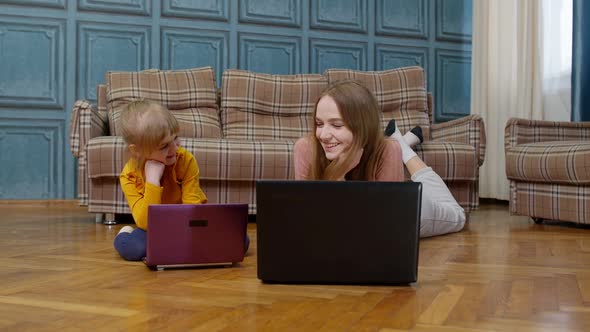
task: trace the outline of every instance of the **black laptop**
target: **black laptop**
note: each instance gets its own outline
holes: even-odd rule
[[[358,284],[409,284],[417,281],[421,196],[422,184],[412,182],[314,181],[258,180],[256,184],[257,206],[257,254],[258,278],[267,283],[321,283]]]

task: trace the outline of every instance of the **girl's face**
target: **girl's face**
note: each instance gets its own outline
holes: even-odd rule
[[[337,105],[331,96],[326,95],[320,99],[317,105],[315,123],[316,121],[316,136],[324,150],[327,159],[331,161],[337,159],[342,153],[347,151],[351,147],[354,138],[353,134],[345,124]]]
[[[176,164],[176,154],[177,150],[180,145],[180,142],[177,135],[173,134],[163,139],[160,143],[158,147],[147,156],[146,160],[153,160],[158,161],[162,163],[167,166],[170,166]]]

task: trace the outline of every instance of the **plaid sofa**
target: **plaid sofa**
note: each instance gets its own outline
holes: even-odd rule
[[[78,193],[80,204],[88,207],[89,212],[106,213],[112,217],[116,213],[131,213],[118,183],[118,177],[127,159],[124,142],[119,135],[118,115],[130,101],[140,98],[152,99],[168,107],[179,119],[181,144],[196,156],[201,172],[200,177],[201,185],[211,203],[249,203],[250,213],[255,214],[255,180],[260,179],[293,179],[292,146],[296,139],[309,133],[313,125],[313,108],[318,95],[333,81],[346,78],[354,78],[363,82],[377,97],[382,108],[384,127],[391,118],[395,118],[403,133],[418,124],[424,129],[425,142],[416,149],[418,153],[447,183],[460,204],[468,211],[478,206],[478,170],[485,152],[485,133],[482,119],[475,115],[440,124],[432,124],[432,99],[426,90],[423,68],[412,67],[376,72],[365,72],[346,70],[328,70],[324,74],[272,75],[232,69],[225,71],[222,76],[221,89],[217,90],[213,68],[207,67],[178,71],[149,70],[138,72],[108,72],[105,76],[106,84],[97,86],[97,106],[83,100],[76,101],[72,111],[70,127],[70,144],[73,155],[78,158]]]
[[[532,217],[535,222],[539,223],[544,219],[575,222],[585,224],[590,223],[590,122],[559,122],[532,120],[513,118],[506,123],[505,132],[506,173],[510,183],[510,210],[512,214]]]

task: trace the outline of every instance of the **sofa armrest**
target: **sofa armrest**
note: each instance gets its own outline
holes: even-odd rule
[[[74,103],[71,115],[70,124],[70,148],[72,153],[76,158],[80,157],[81,151],[83,151],[87,143],[91,138],[101,136],[107,136],[109,132],[108,127],[108,118],[106,112],[97,111],[96,107],[86,100],[79,100]]]
[[[560,122],[540,120],[533,120],[518,118],[512,118],[507,121],[505,129],[505,148],[507,149],[521,144],[551,141],[585,141],[590,140],[590,122],[570,122],[564,121]]]
[[[476,152],[478,152],[478,163],[480,167],[483,163],[485,158],[486,138],[484,122],[481,116],[473,114],[465,117],[442,123],[434,124],[431,127],[431,137],[433,141],[442,142],[454,142],[465,143],[473,146]]]

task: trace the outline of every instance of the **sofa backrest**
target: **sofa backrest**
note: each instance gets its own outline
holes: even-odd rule
[[[389,121],[394,118],[401,132],[406,132],[418,125],[422,128],[425,140],[430,137],[430,126],[428,98],[424,73],[422,67],[404,67],[402,68],[380,71],[360,71],[344,69],[328,69],[324,74],[327,78],[329,83],[345,79],[351,79],[358,80],[374,94],[382,110],[382,124],[384,128]]]
[[[110,72],[106,74],[107,83],[97,86],[97,109],[108,113],[110,133],[115,136],[120,132],[117,123],[120,111],[128,102],[141,98],[152,99],[163,104],[173,111],[179,122],[182,137],[274,140],[281,139],[292,140],[306,135],[313,127],[313,108],[320,93],[332,82],[344,79],[355,79],[360,81],[374,93],[382,109],[382,123],[384,127],[390,119],[394,118],[403,133],[417,125],[422,127],[425,140],[430,138],[429,130],[431,123],[431,95],[427,93],[423,69],[419,67],[407,67],[382,71],[358,71],[342,69],[329,69],[324,74],[272,75],[232,69],[226,70],[223,74],[221,90],[215,88],[215,77],[212,67],[173,71],[148,70],[140,72]]]
[[[327,80],[323,75],[315,74],[287,75],[275,75],[256,73],[243,70],[227,69],[222,76],[221,99],[221,122],[224,137],[230,139],[255,140],[294,140],[307,134],[313,129],[313,112],[316,100],[321,93],[327,86]]]
[[[173,71],[164,71],[153,69],[137,72],[107,72],[105,76],[106,86],[106,104],[109,117],[110,135],[117,136],[121,134],[119,119],[121,113],[130,102],[140,99],[148,99],[159,103],[168,108],[178,120],[180,129],[179,136],[183,137],[206,138],[221,138],[221,133],[216,96],[216,86],[214,70],[210,67]]]

